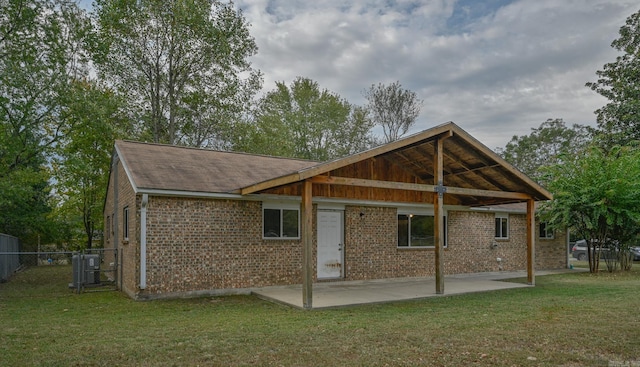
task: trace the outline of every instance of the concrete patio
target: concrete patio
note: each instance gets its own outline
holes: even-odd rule
[[[520,272],[499,272],[451,275],[445,277],[445,293],[441,295],[435,293],[435,277],[411,278],[401,278],[378,280],[327,282],[313,283],[313,309],[332,308],[363,304],[369,304],[402,301],[469,293],[478,292],[494,291],[504,289],[532,287],[522,283],[505,282],[504,279],[526,278],[526,271]],[[259,288],[253,290],[253,294],[262,299],[298,308],[303,308],[302,285],[290,285]],[[562,273],[583,271],[579,269],[564,269],[548,271],[536,271],[537,276]]]

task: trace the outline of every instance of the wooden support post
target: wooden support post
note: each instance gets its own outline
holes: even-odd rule
[[[526,219],[527,223],[527,281],[529,285],[535,285],[535,218],[535,202],[532,198],[527,201],[527,215]]]
[[[312,309],[312,286],[313,276],[312,272],[313,268],[313,234],[312,230],[313,226],[312,193],[312,184],[309,180],[302,183],[301,218],[301,235],[303,251],[302,256],[302,273],[303,277],[302,281],[303,301],[303,305],[304,309]]]
[[[435,152],[434,155],[434,182],[435,186],[434,201],[434,216],[435,262],[436,284],[436,294],[444,294],[443,258],[444,246],[444,225],[443,220],[444,212],[443,205],[445,189],[443,185],[443,138],[438,138],[434,143]]]

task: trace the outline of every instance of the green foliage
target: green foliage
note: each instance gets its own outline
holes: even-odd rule
[[[585,85],[610,100],[605,106],[597,110],[598,126],[603,131],[602,146],[606,148],[616,145],[627,145],[634,141],[640,140],[640,10],[627,18],[626,23],[619,31],[620,37],[612,42],[611,46],[624,54],[617,57],[615,62],[605,64],[603,70],[597,71],[598,78],[597,82],[590,82]]]
[[[110,91],[88,82],[74,84],[70,93],[72,97],[65,110],[74,121],[72,129],[65,130],[57,155],[53,159],[53,164],[56,190],[60,203],[56,206],[55,213],[67,225],[65,239],[68,246],[74,249],[93,247],[93,240],[101,237],[103,219],[102,212],[106,191],[114,140],[126,136],[128,122],[121,114],[122,102]]]
[[[51,232],[51,225],[47,219],[49,188],[48,158],[54,154],[64,130],[72,128],[72,123],[62,108],[68,101],[71,81],[85,73],[83,66],[87,56],[82,50],[82,45],[91,28],[88,20],[72,1],[62,0],[39,0],[23,1],[0,1],[0,189],[0,210],[3,214],[0,231],[20,237],[27,246],[33,245],[38,235],[44,236]]]
[[[564,156],[574,156],[586,148],[590,141],[591,135],[589,128],[575,124],[571,128],[567,127],[563,119],[549,119],[536,128],[532,128],[532,132],[528,135],[518,136],[513,136],[510,142],[504,148],[497,151],[500,156],[531,178],[540,183],[546,184],[544,175],[541,168],[555,164],[561,164]]]
[[[397,140],[407,133],[418,117],[424,101],[418,99],[415,92],[402,88],[401,84],[397,81],[389,85],[385,85],[381,83],[377,85],[373,84],[364,94],[368,102],[367,109],[374,123],[382,127],[384,134],[384,142],[386,143]]]
[[[237,126],[238,135],[233,146],[233,150],[278,156],[291,157],[322,161],[350,155],[370,147],[373,141],[370,132],[373,125],[368,119],[365,110],[352,105],[337,95],[325,89],[321,91],[317,83],[307,78],[298,77],[289,87],[281,82],[276,83],[276,89],[267,93],[260,101],[254,115],[254,120]]]
[[[596,247],[595,256],[589,256],[591,271],[598,271],[599,249],[617,246],[613,239],[624,246],[634,239],[637,234],[640,223],[640,149],[629,147],[615,147],[608,153],[597,147],[593,147],[574,157],[564,155],[562,164],[557,164],[548,168],[549,188],[554,195],[554,201],[548,202],[544,210],[548,220],[556,226],[572,228],[592,246]]]
[[[50,188],[47,183],[48,175],[44,169],[24,167],[11,171],[0,179],[0,210],[2,214],[0,218],[0,233],[10,234],[21,239],[25,250],[36,248],[39,236],[44,241],[51,241],[55,236],[55,230],[48,216],[51,210],[49,203]]]
[[[248,58],[256,53],[257,48],[248,31],[248,25],[240,12],[235,10],[233,3],[211,0],[96,0],[94,18],[98,26],[97,41],[94,45],[94,60],[100,75],[128,100],[135,129],[140,139],[172,144],[184,144],[196,146],[217,146],[225,135],[229,121],[240,116],[261,84],[261,74],[251,68]]]

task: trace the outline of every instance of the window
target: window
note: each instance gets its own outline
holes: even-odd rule
[[[508,239],[508,226],[509,220],[508,222],[509,217],[508,214],[498,213],[496,213],[495,218],[495,238],[498,239]]]
[[[545,222],[541,222],[539,225],[539,237],[543,239],[553,239],[554,237],[554,233],[549,224]]]
[[[125,207],[123,211],[123,239],[128,242],[129,236],[129,208]]]
[[[434,216],[430,215],[398,214],[398,247],[434,247],[435,245],[434,229],[435,223]],[[444,230],[443,237],[445,248],[447,244],[447,236],[446,215],[444,218]]]
[[[107,216],[106,221],[106,230],[105,232],[106,240],[109,240],[110,236],[111,228],[111,217],[109,216]]]
[[[295,239],[299,239],[299,209],[271,208],[263,208],[263,238],[275,239],[280,238]]]

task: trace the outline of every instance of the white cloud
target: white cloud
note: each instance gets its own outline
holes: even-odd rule
[[[252,26],[250,30],[260,48],[253,60],[254,66],[265,74],[265,90],[273,89],[276,81],[290,82],[297,76],[308,77],[355,104],[363,104],[362,91],[373,83],[400,81],[404,87],[414,91],[426,102],[415,130],[421,130],[446,121],[454,121],[491,148],[502,146],[515,134],[525,134],[548,118],[563,118],[569,123],[595,124],[593,112],[606,101],[584,86],[606,62],[614,61],[616,55],[610,44],[627,17],[638,10],[636,2],[626,1],[571,0],[567,1],[545,0],[488,0],[481,2],[470,0],[394,1],[329,1],[240,0],[236,3]]]

